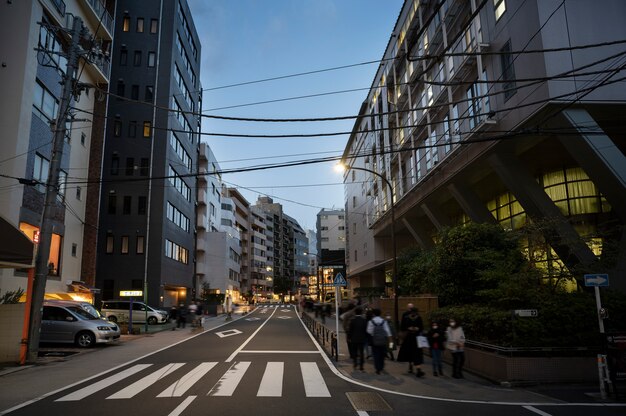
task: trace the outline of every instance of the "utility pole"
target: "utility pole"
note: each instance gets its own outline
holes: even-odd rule
[[[30,312],[28,347],[28,362],[35,362],[38,354],[43,303],[47,278],[49,272],[48,262],[51,246],[52,230],[52,220],[53,209],[57,199],[59,187],[59,176],[66,132],[66,121],[69,115],[69,107],[77,80],[75,79],[80,54],[82,53],[79,43],[83,30],[82,20],[78,17],[74,16],[71,32],[71,42],[67,56],[67,65],[63,80],[63,86],[58,115],[53,125],[54,137],[53,135],[52,151],[46,187],[45,200],[40,225],[40,241],[35,264],[35,278],[33,284],[32,300]]]

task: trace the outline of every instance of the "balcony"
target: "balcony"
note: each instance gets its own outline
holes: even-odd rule
[[[197,178],[199,186],[201,184],[207,184],[207,180],[208,172],[206,168],[202,167],[200,168],[199,169],[199,173]]]
[[[199,234],[199,237],[196,242],[196,251],[201,252],[206,252],[207,247],[207,243],[204,237],[204,233],[200,233],[203,235],[201,237]]]
[[[207,222],[207,217],[205,212],[198,212],[197,217],[196,228],[202,230],[206,230]]]
[[[207,204],[207,192],[205,188],[202,188],[198,190],[198,204],[206,206]]]
[[[106,38],[109,40],[113,40],[113,19],[102,0],[82,0],[83,6],[86,12],[85,15],[87,21],[93,30],[99,29],[95,35]]]
[[[205,275],[206,273],[206,266],[204,262],[197,262],[196,265],[196,274],[199,275]]]

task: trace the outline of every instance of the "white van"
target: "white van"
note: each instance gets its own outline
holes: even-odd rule
[[[147,306],[142,301],[132,301],[132,320],[133,323],[145,323],[147,314],[147,323],[151,325],[162,323],[166,323],[168,320],[168,312]],[[131,302],[128,300],[111,300],[109,301],[102,301],[101,314],[107,319],[112,322],[129,323],[130,307]]]

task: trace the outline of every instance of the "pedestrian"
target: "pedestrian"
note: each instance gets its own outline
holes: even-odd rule
[[[392,337],[393,341],[389,343],[389,346],[387,350],[387,358],[388,358],[392,361],[394,361],[394,351],[396,347],[397,341],[397,333],[395,328],[395,324],[392,319],[390,315],[387,315],[385,318],[388,324],[392,334]]]
[[[463,378],[463,367],[465,359],[464,354],[465,335],[462,326],[458,325],[454,319],[450,319],[448,327],[446,331],[446,348],[451,352],[453,359],[453,378]]]
[[[388,324],[387,324],[386,320],[381,317],[381,310],[376,307],[373,311],[373,318],[368,322],[367,329],[367,333],[371,336],[372,354],[373,355],[376,374],[380,374],[384,368],[384,363],[386,352],[388,345],[392,340],[392,334]]]
[[[192,327],[195,327],[197,322],[196,323],[197,315],[197,306],[195,301],[192,301],[188,308],[188,314],[189,314]]]
[[[176,305],[172,305],[170,309],[170,311],[169,318],[172,324],[172,330],[173,332],[176,328],[175,327],[176,322],[177,324],[178,313],[178,309],[177,311]]]
[[[351,321],[355,315],[355,304],[351,302],[352,303],[348,304],[346,312],[343,313],[339,316],[342,322],[342,326],[346,335],[346,340],[350,359],[354,359],[354,350],[348,335]]]
[[[445,334],[436,321],[431,322],[431,328],[428,333],[427,337],[429,342],[432,361],[433,376],[443,376],[442,363],[442,355],[445,348]]]
[[[372,357],[372,353],[371,348],[372,342],[371,335],[368,334],[365,346],[366,355],[366,359],[368,359]],[[366,307],[365,312],[365,317],[367,322],[369,323],[373,317],[373,312],[372,308],[368,307]]]
[[[404,333],[403,341],[399,349],[397,360],[399,362],[409,362],[409,367],[408,372],[412,373],[415,366],[415,373],[417,377],[423,377],[425,373],[421,370],[421,366],[423,363],[423,352],[422,348],[418,347],[417,336],[421,335],[423,328],[423,322],[421,317],[418,312],[417,308],[413,307],[409,313],[403,316],[400,326],[401,331]]]
[[[186,327],[187,313],[187,309],[183,303],[181,303],[178,309],[177,328],[184,328]]]
[[[349,323],[347,334],[348,342],[352,349],[353,354],[352,358],[354,363],[354,369],[356,369],[358,364],[360,370],[364,371],[365,351],[365,345],[367,338],[367,329],[368,323],[363,314],[362,307],[358,306],[351,309],[354,311]]]

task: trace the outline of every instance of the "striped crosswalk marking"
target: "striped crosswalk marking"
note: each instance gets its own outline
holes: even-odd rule
[[[282,397],[282,392],[284,366],[284,362],[268,362],[260,385],[257,394],[258,397]]]
[[[184,365],[184,363],[171,363],[152,373],[138,381],[123,389],[106,398],[108,399],[125,399],[133,397],[153,384],[176,370]]]
[[[208,393],[209,396],[231,396],[252,362],[235,362],[231,367]]]
[[[157,397],[180,397],[190,388],[203,376],[215,366],[218,362],[203,362],[189,372],[158,395]]]
[[[136,365],[109,377],[60,398],[55,401],[78,401],[121,380],[147,368],[153,364],[138,364]]]
[[[307,397],[331,397],[330,393],[326,385],[319,369],[315,362],[301,362],[300,364],[305,391]]]

